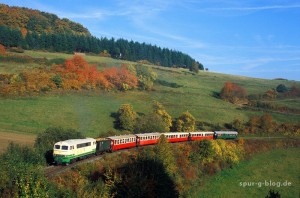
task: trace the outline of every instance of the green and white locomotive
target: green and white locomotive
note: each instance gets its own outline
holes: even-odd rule
[[[79,159],[85,158],[96,153],[96,140],[92,138],[88,138],[84,139],[72,139],[64,141],[57,142],[54,146],[53,151],[54,161],[58,164],[69,164],[74,162],[78,160]]]

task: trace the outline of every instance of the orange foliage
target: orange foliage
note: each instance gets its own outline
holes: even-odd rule
[[[22,95],[25,93],[42,92],[40,91],[45,92],[50,90],[56,87],[55,83],[50,78],[54,75],[50,72],[48,72],[43,70],[39,70],[35,69],[30,71],[22,72],[22,73],[18,75],[14,74],[6,75],[1,75],[0,78],[0,94],[5,96],[10,95]]]
[[[21,33],[23,38],[25,38],[27,34],[27,29],[25,28],[21,28]]]
[[[136,76],[128,71],[127,67],[124,63],[119,70],[115,67],[110,68],[108,69],[104,69],[103,74],[106,79],[115,87],[120,90],[126,90],[136,88],[138,84],[138,80]]]
[[[246,90],[243,88],[234,83],[232,83],[228,81],[228,82],[225,83],[224,86],[221,91],[220,95],[223,100],[233,103],[242,102],[246,100],[247,94]]]
[[[6,50],[4,46],[1,44],[0,45],[0,55],[2,55],[6,54]]]
[[[127,90],[131,89],[136,88],[138,84],[138,80],[136,76],[128,71],[126,65],[122,65],[120,69],[115,67],[104,69],[104,72],[99,72],[94,64],[90,66],[87,62],[83,57],[79,55],[75,55],[73,58],[65,61],[64,65],[57,65],[53,67],[53,70],[61,75],[63,79],[62,87],[65,89],[76,89],[78,90],[82,88],[93,89],[97,87],[101,87],[107,90],[112,88],[116,88],[120,90]]]
[[[47,91],[52,89],[56,87],[56,86],[52,80],[51,81],[51,76],[52,78],[53,74],[43,70],[31,70],[33,71],[23,72],[20,75],[24,81],[26,90],[30,92],[34,92]]]
[[[102,82],[101,76],[100,75],[95,65],[89,65],[85,59],[82,56],[78,55],[74,55],[74,57],[65,61],[64,65],[54,65],[53,70],[61,75],[63,79],[62,86],[65,89],[76,89],[78,90],[82,88],[93,89],[91,88],[96,88],[97,84]]]
[[[126,65],[124,65],[119,69],[115,67],[107,69],[100,73],[95,65],[89,65],[87,61],[80,55],[75,55],[73,58],[66,60],[64,64],[56,65],[53,66],[51,71],[44,69],[36,69],[23,72],[18,75],[0,75],[0,95],[18,95],[26,93],[34,93],[45,92],[53,89],[60,88],[68,90],[73,89],[77,90],[84,89],[94,89],[98,87],[107,90],[114,88],[121,90],[129,90],[137,87],[138,81],[136,76],[128,71]]]

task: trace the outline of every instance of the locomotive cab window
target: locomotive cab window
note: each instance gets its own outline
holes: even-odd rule
[[[55,149],[60,149],[60,145],[55,145]]]

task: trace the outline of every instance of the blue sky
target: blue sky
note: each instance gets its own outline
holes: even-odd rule
[[[0,0],[0,2],[12,6],[26,7],[56,14],[61,18],[67,18],[80,23],[87,28],[95,37],[121,38],[155,45],[181,51],[188,54],[201,63],[211,71],[238,75],[270,79],[277,78],[284,78],[300,81],[300,0],[170,0],[62,0]]]

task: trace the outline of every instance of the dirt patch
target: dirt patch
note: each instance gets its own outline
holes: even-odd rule
[[[12,142],[20,145],[24,145],[33,146],[34,142],[36,138],[36,135],[26,134],[17,133],[7,132],[0,131],[0,154],[5,152],[6,149],[10,142]]]

